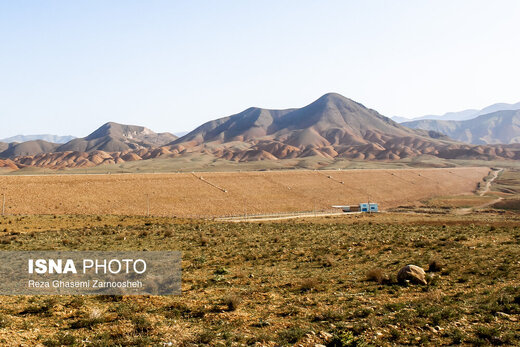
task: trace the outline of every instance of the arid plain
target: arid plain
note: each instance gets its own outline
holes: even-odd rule
[[[259,172],[197,173],[152,174],[74,175],[12,176],[0,176],[0,193],[6,196],[6,214],[78,214],[101,215],[143,215],[187,217],[211,217],[307,211],[329,211],[333,205],[352,205],[370,201],[379,203],[382,209],[394,208],[403,205],[415,204],[419,201],[438,196],[460,194],[471,194],[491,169],[483,167],[461,167],[461,168],[386,170],[302,170]]]

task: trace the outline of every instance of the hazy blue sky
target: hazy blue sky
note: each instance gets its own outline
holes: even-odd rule
[[[385,115],[410,117],[471,108],[480,108],[496,102],[520,102],[520,1],[435,0],[360,1],[182,1],[126,0],[50,1],[0,0],[0,138],[18,134],[45,133],[84,136],[107,121],[144,125],[156,131],[176,131],[190,130],[205,121],[239,112],[248,107],[283,108],[304,106],[328,91],[335,91]]]

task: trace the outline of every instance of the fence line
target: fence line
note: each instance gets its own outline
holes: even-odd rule
[[[221,191],[225,193],[227,193],[227,190],[216,185],[208,181],[201,176],[197,176],[193,171],[191,174],[198,179]]]

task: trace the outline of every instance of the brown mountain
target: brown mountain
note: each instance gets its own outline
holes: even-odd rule
[[[68,151],[85,152],[99,151],[112,152],[123,152],[129,150],[135,150],[144,148],[157,147],[164,145],[176,139],[175,135],[168,133],[156,133],[151,130],[141,126],[127,125],[110,122],[105,124],[85,138],[80,138],[72,140],[56,148],[56,152],[64,152]]]
[[[46,141],[40,140],[36,140],[34,141],[30,141],[19,143],[14,142],[8,144],[7,148],[0,153],[0,158],[11,158],[21,156],[33,155],[41,153],[47,153],[54,152],[58,146],[58,144],[52,143]]]
[[[501,149],[497,151],[476,150],[471,146],[459,143],[435,131],[418,130],[405,127],[356,102],[334,93],[330,93],[323,96],[311,104],[300,109],[272,110],[250,108],[238,114],[208,122],[170,144],[173,152],[183,153],[190,152],[199,152],[210,153],[218,157],[239,161],[294,158],[312,156],[321,156],[327,158],[339,157],[361,159],[391,160],[417,156],[426,154],[446,158],[454,158],[458,157],[487,159],[494,156],[516,157],[514,151]]]

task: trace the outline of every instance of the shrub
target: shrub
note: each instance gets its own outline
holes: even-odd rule
[[[437,259],[432,259],[429,263],[428,272],[441,272],[443,268],[443,266],[439,260]]]
[[[331,341],[327,343],[327,347],[361,347],[366,345],[362,337],[358,337],[354,336],[353,332],[349,331],[345,331],[334,335]]]
[[[448,336],[451,338],[452,344],[460,344],[464,341],[465,337],[463,332],[459,329],[457,328],[455,328],[448,332]]]
[[[193,343],[206,345],[211,343],[216,337],[216,333],[210,330],[204,330],[203,332],[199,333]]]
[[[102,311],[94,308],[87,316],[88,317],[81,318],[72,323],[71,322],[70,328],[72,329],[91,328],[98,324],[100,324],[106,322],[106,318],[104,316]]]
[[[390,279],[388,275],[384,273],[383,269],[379,268],[374,268],[368,271],[366,276],[368,281],[373,281],[379,283],[379,284],[388,283],[390,282]]]
[[[142,316],[138,316],[131,320],[134,325],[134,330],[138,333],[147,333],[152,330],[152,324],[146,317]]]
[[[42,344],[47,347],[48,347],[71,346],[76,344],[76,337],[75,337],[71,335],[59,333],[54,336],[54,338],[49,339],[45,340]]]
[[[281,344],[294,344],[296,343],[305,335],[306,331],[299,327],[292,327],[290,328],[285,330],[278,333],[278,338]]]
[[[44,299],[43,303],[37,304],[32,304],[30,305],[23,311],[19,314],[39,314],[50,315],[56,303],[56,299],[52,298],[50,298],[45,300]]]
[[[389,339],[392,341],[396,341],[400,339],[401,335],[401,332],[398,330],[394,328],[391,328],[390,331],[390,335]]]
[[[225,297],[223,301],[226,306],[228,311],[235,311],[238,307],[241,304],[242,300],[239,296],[235,295],[230,295],[230,296]]]
[[[315,278],[306,278],[308,279],[304,279],[300,284],[299,288],[300,292],[309,292],[315,290],[317,290],[319,286],[319,281]]]

